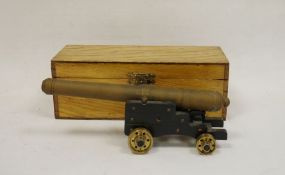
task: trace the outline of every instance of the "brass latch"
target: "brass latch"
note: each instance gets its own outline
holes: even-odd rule
[[[128,78],[129,85],[130,84],[134,85],[147,84],[154,84],[155,82],[155,74],[149,73],[135,72],[131,72],[127,74]]]

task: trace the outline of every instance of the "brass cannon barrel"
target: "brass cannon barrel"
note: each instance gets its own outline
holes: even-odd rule
[[[227,107],[230,103],[228,97],[223,97],[220,93],[212,91],[175,88],[158,87],[153,85],[122,85],[101,83],[77,81],[65,80],[53,79],[49,78],[42,81],[42,90],[47,94],[61,95],[82,97],[100,99],[119,101],[136,100],[142,100],[171,101],[175,102],[177,106],[189,109],[201,110],[210,111],[217,111],[223,107]]]

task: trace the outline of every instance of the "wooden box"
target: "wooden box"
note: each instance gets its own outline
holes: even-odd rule
[[[177,46],[128,46],[106,45],[67,45],[51,60],[52,72],[52,77],[60,79],[70,79],[84,81],[88,81],[112,83],[120,83],[124,84],[128,83],[128,79],[127,74],[131,72],[147,73],[151,73],[155,74],[155,85],[160,86],[182,87],[187,88],[205,89],[217,91],[227,97],[229,70],[229,63],[222,50],[218,47]],[[124,119],[124,102],[119,102],[104,100],[82,98],[63,96],[54,96],[54,105],[55,117],[61,119]],[[226,118],[226,109],[215,112],[207,112],[208,118]]]

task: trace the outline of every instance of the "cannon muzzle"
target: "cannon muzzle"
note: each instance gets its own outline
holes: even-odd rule
[[[118,101],[139,100],[145,101],[149,100],[162,101],[170,101],[175,102],[177,106],[188,109],[196,110],[211,111],[217,111],[223,107],[227,107],[230,102],[228,98],[215,91],[199,90],[179,88],[172,88],[160,87],[152,85],[129,85],[100,83],[92,82],[88,82],[65,80],[53,79],[49,78],[42,81],[42,89],[46,94],[61,95],[81,97],[90,98],[110,100]]]

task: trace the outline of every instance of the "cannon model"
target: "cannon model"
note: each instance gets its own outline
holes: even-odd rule
[[[77,81],[53,79],[49,78],[43,81],[42,86],[42,90],[47,94],[61,95],[101,99],[119,101],[125,101],[125,123],[124,132],[128,137],[128,144],[133,153],[140,154],[147,153],[151,148],[153,144],[153,137],[157,137],[165,135],[183,135],[190,136],[196,139],[196,149],[202,154],[208,154],[213,152],[216,147],[216,140],[227,140],[227,133],[225,129],[222,129],[224,120],[210,120],[206,118],[205,111],[216,111],[222,108],[226,108],[229,104],[229,99],[214,91],[198,90],[178,88],[174,88],[158,87],[154,85],[124,85]]]

